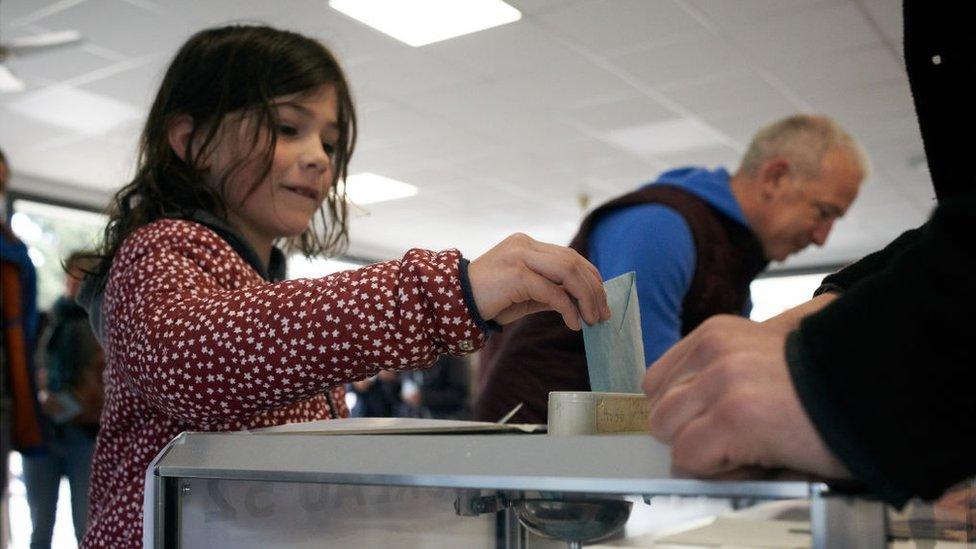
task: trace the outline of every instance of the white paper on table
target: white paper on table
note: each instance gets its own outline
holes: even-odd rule
[[[251,430],[252,433],[269,434],[346,435],[414,434],[505,433],[536,433],[545,431],[545,425],[529,424],[501,424],[486,422],[413,418],[347,418],[343,419],[330,419],[288,424]]]

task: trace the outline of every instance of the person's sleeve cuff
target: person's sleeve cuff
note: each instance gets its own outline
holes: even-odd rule
[[[833,283],[826,280],[817,289],[814,293],[813,297],[819,296],[825,293],[831,292],[841,294],[846,290],[846,288],[838,284]]]
[[[487,339],[492,333],[501,331],[501,325],[491,320],[486,321],[482,316],[478,309],[474,298],[469,276],[469,269],[470,261],[464,257],[460,257],[458,266],[460,281],[464,300],[472,319],[478,327],[485,335]]]
[[[795,330],[788,335],[786,343],[786,355],[789,372],[801,404],[826,445],[859,481],[884,500],[898,507],[903,506],[911,496],[910,492],[897,486],[879,471],[868,449],[858,444],[858,438],[843,413],[833,402],[830,389],[821,375],[806,344],[801,330]]]

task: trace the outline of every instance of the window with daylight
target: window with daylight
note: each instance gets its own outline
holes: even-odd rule
[[[107,220],[106,215],[77,208],[60,206],[24,199],[14,199],[13,204],[13,214],[10,221],[11,229],[27,246],[32,261],[37,271],[38,281],[38,310],[47,310],[64,290],[64,271],[61,264],[63,258],[76,250],[93,248],[99,241]]]
[[[751,320],[762,321],[777,315],[812,298],[814,291],[820,286],[821,282],[831,271],[798,275],[768,276],[754,280],[750,287],[753,306],[750,316]]]

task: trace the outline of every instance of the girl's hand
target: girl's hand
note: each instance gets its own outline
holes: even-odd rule
[[[608,319],[611,315],[600,275],[596,268],[573,249],[539,242],[523,234],[515,234],[507,238],[470,264],[468,272],[477,308],[483,318],[505,324],[532,313],[553,309],[561,314],[567,326],[575,331],[581,329],[580,316],[590,325]]]

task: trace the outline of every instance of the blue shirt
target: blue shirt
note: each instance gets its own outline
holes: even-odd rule
[[[683,301],[692,281],[696,266],[696,248],[689,225],[675,210],[661,204],[643,204],[612,211],[597,221],[589,237],[590,258],[605,280],[635,270],[640,312],[645,361],[649,366],[681,338]],[[656,181],[644,186],[663,183],[683,189],[701,198],[725,215],[747,227],[748,223],[740,205],[731,190],[729,173],[721,167],[713,171],[695,167],[686,167],[664,172]],[[751,302],[747,302],[743,315],[747,315],[751,309]]]

